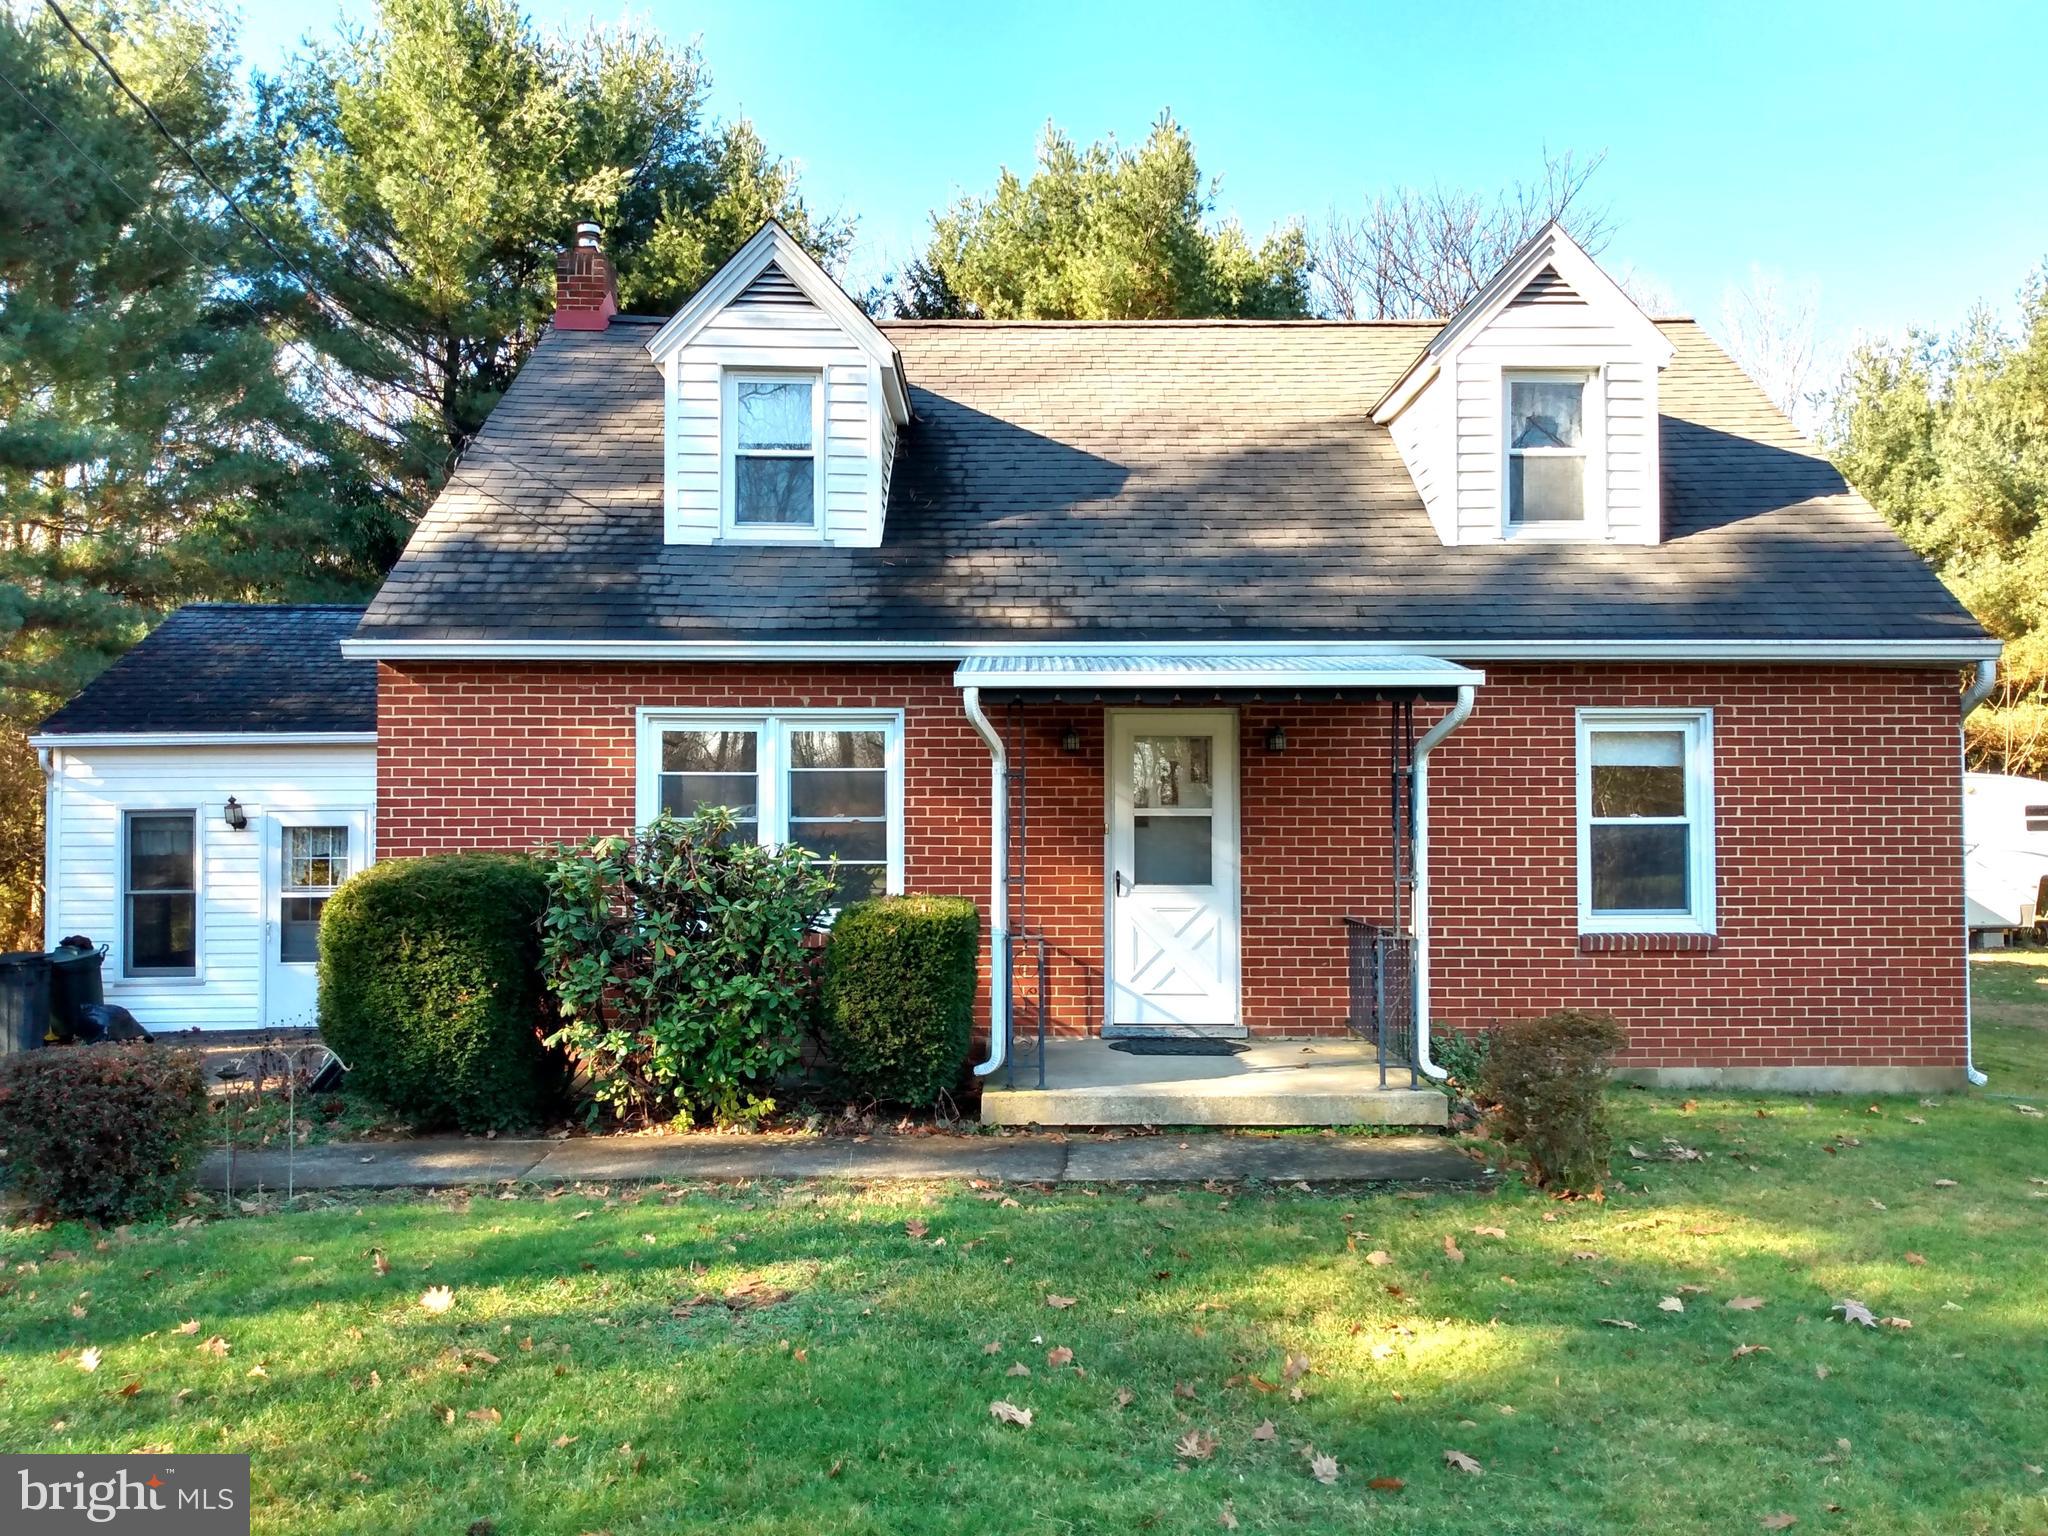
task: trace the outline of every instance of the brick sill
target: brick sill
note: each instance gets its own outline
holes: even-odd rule
[[[1641,933],[1580,933],[1577,945],[1582,953],[1710,953],[1720,950],[1719,934],[1657,932]]]

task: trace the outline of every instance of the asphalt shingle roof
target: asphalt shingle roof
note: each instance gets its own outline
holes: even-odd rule
[[[662,402],[645,325],[621,319],[604,332],[548,332],[370,608],[360,633],[368,638],[459,639],[1339,639],[1360,641],[1693,639],[1972,640],[1982,631],[1925,566],[1692,321],[1661,322],[1678,355],[1661,379],[1664,542],[1656,547],[1524,543],[1443,548],[1388,434],[1368,413],[1433,333],[1434,323],[886,324],[902,355],[915,418],[902,437],[881,549],[663,544]]]
[[[43,734],[154,733],[195,734],[373,732],[376,727],[376,664],[343,658],[339,645],[356,627],[364,612],[361,606],[194,604],[178,610],[41,725]]]

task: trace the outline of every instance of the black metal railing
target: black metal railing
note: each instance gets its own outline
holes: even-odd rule
[[[1019,1037],[1017,1010],[1016,972],[1019,960],[1034,968],[1035,1034],[1030,1061],[1036,1068],[1038,1089],[1045,1088],[1045,1047],[1049,1007],[1049,942],[1044,931],[1027,929],[1010,933],[1006,939],[1008,951],[1003,963],[1007,1003],[1008,1038],[1006,1053],[1006,1085],[1015,1088]]]
[[[1399,928],[1346,916],[1348,963],[1348,1025],[1355,1035],[1375,1042],[1381,1088],[1387,1086],[1389,1067],[1408,1070],[1411,1088],[1419,1083],[1415,1054],[1414,935]]]

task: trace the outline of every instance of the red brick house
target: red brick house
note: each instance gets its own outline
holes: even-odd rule
[[[1961,1085],[1968,1069],[1958,716],[1986,690],[1998,646],[1694,322],[1648,319],[1559,228],[1545,229],[1448,323],[874,323],[778,227],[767,227],[671,320],[619,316],[593,229],[562,259],[559,314],[343,650],[377,663],[377,842],[380,856],[533,844],[624,828],[662,809],[733,804],[756,833],[838,856],[845,890],[967,893],[984,903],[993,937],[987,1074],[1045,1018],[1055,1036],[1336,1037],[1360,1026],[1432,1075],[1431,1036],[1568,1005],[1612,1010],[1629,1029],[1628,1072],[1666,1083],[1920,1090]]]

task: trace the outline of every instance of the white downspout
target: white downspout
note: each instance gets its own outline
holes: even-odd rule
[[[1444,1080],[1448,1072],[1432,1060],[1430,1038],[1428,917],[1429,907],[1428,859],[1429,855],[1427,773],[1429,755],[1435,747],[1470,716],[1475,700],[1475,687],[1468,684],[1459,687],[1453,708],[1415,743],[1412,765],[1415,838],[1413,908],[1415,960],[1414,1002],[1416,1064],[1431,1079]]]
[[[57,905],[57,893],[59,889],[59,836],[61,816],[61,776],[65,767],[63,757],[48,747],[37,747],[38,766],[45,776],[44,835],[44,855],[42,876],[43,946],[46,950],[56,948],[61,918]]]
[[[991,762],[990,1017],[991,1026],[988,1058],[974,1067],[974,1076],[986,1078],[1000,1069],[1005,1062],[1008,1042],[1008,991],[1001,971],[1008,954],[1008,901],[1007,766],[1005,745],[981,708],[979,687],[969,685],[962,689],[963,710],[990,752]]]
[[[1974,1010],[1969,973],[1969,937],[1968,902],[1966,894],[1964,903],[1963,934],[1965,965],[1965,1054],[1966,1079],[1974,1086],[1984,1087],[1989,1078],[1974,1063]],[[1996,662],[1987,658],[1977,663],[1975,681],[1961,697],[1960,719],[1964,720],[1989,697],[1996,684]],[[1962,775],[1967,773],[1967,744],[1959,724],[1959,765]],[[1967,883],[1968,842],[1966,833],[1963,840],[1964,874]],[[1959,775],[1958,792],[1966,789],[1966,781]]]

